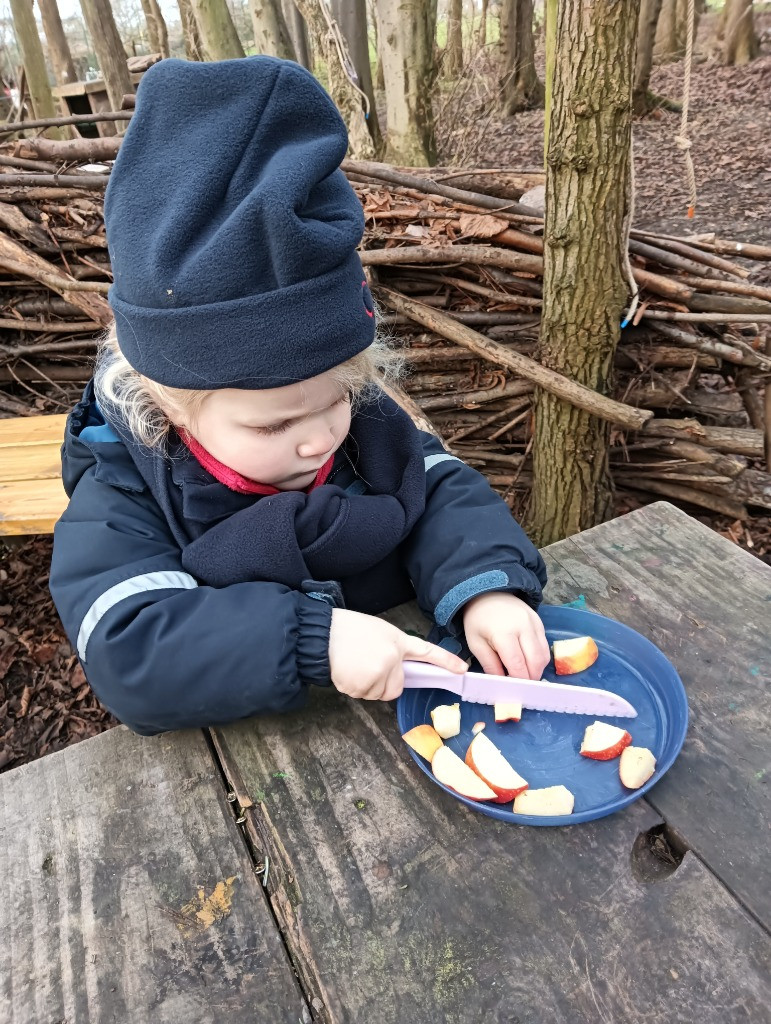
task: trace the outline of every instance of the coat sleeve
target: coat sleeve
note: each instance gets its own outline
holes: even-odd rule
[[[117,718],[142,735],[190,727],[207,727],[260,713],[280,712],[303,706],[309,684],[329,685],[328,643],[332,609],[327,603],[275,583],[251,582],[216,588],[202,585],[181,567],[181,554],[151,494],[127,492],[97,479],[92,468],[78,480],[68,507],[55,529],[50,588],[63,625],[96,695]]]
[[[455,635],[461,630],[456,615],[470,599],[484,592],[503,591],[514,593],[536,609],[542,600],[542,589],[546,582],[546,567],[538,551],[512,516],[505,502],[495,493],[481,474],[444,450],[437,438],[423,433],[426,478],[426,509],[405,543],[406,565],[422,610],[447,632]]]

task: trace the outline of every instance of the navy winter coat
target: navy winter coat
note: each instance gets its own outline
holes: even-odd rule
[[[153,493],[129,449],[101,416],[90,385],[69,418],[62,453],[64,486],[71,502],[55,528],[50,590],[67,633],[98,698],[122,721],[141,734],[224,723],[249,716],[301,708],[310,684],[329,685],[328,639],[334,605],[375,614],[416,596],[423,611],[436,623],[432,641],[463,635],[459,611],[473,596],[490,591],[513,592],[537,608],[546,576],[542,558],[481,475],[447,452],[433,436],[418,431],[425,479],[425,505],[407,534],[370,572],[331,580],[330,574],[292,586],[263,579],[211,580],[192,573],[171,512]],[[172,488],[176,506],[196,518],[199,542],[268,497],[238,495],[216,481],[190,455],[174,463]],[[341,490],[336,498],[341,523],[347,518],[346,495],[366,495],[374,486],[370,472],[365,483],[345,445],[338,453],[327,484]]]

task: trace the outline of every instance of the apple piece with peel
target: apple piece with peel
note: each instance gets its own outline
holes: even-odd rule
[[[460,733],[460,721],[461,723],[460,702],[450,705],[442,705],[438,706],[431,711],[431,716],[434,728],[438,734],[443,739],[447,739],[456,736]]]
[[[422,724],[414,727],[402,735],[402,739],[414,750],[420,755],[430,762],[437,749],[443,745],[442,739],[433,727],[427,724]]]
[[[610,760],[620,755],[624,748],[628,747],[632,740],[631,734],[619,727],[600,721],[596,721],[587,727],[580,750],[581,754],[586,757],[599,760]]]
[[[556,673],[560,675],[575,674],[588,668],[597,660],[599,653],[596,643],[590,636],[555,641],[552,646]]]
[[[494,717],[496,723],[501,723],[507,721],[520,721],[522,713],[522,706],[521,702],[507,701],[505,702],[496,702],[494,705]]]
[[[437,780],[461,795],[473,800],[493,800],[496,796],[495,792],[448,747],[443,745],[434,754],[431,764],[433,773]]]
[[[652,752],[646,748],[631,746],[627,746],[622,752],[619,765],[620,780],[625,787],[631,789],[639,788],[652,777],[655,771],[656,760]]]
[[[506,803],[527,789],[528,785],[527,781],[519,775],[509,763],[501,752],[485,734],[479,733],[472,741],[467,751],[465,762],[496,794],[495,801],[499,803]]]
[[[475,723],[472,727],[472,734],[475,736],[480,732],[485,729],[486,723],[481,721]]]
[[[518,795],[514,800],[513,809],[515,813],[542,816],[557,816],[571,814],[574,806],[574,796],[563,784],[542,789],[528,790]]]

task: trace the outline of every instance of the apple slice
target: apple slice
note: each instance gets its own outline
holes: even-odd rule
[[[585,757],[600,760],[610,760],[618,756],[632,741],[631,734],[619,727],[598,721],[589,725],[586,729],[580,752]]]
[[[480,721],[475,723],[472,727],[472,734],[475,736],[480,732],[485,729],[486,723]]]
[[[480,732],[472,741],[467,751],[465,762],[496,794],[495,803],[506,803],[527,789],[528,782],[518,774],[491,740]]]
[[[431,764],[433,773],[438,780],[461,795],[473,800],[493,800],[496,796],[495,792],[452,751],[449,747],[442,745],[434,754]]]
[[[506,702],[496,702],[494,705],[494,712],[495,722],[499,723],[507,721],[520,721],[522,713],[522,706],[521,702],[508,701]]]
[[[631,746],[627,746],[622,752],[619,765],[619,771],[621,782],[626,788],[633,789],[639,788],[652,777],[655,771],[656,760],[652,752],[646,748]]]
[[[402,735],[402,739],[414,750],[420,755],[430,762],[437,749],[443,745],[441,738],[433,727],[427,724],[422,724],[414,727]]]
[[[440,737],[444,739],[452,738],[460,733],[460,724],[461,720],[460,703],[456,703],[451,705],[444,705],[438,706],[431,711],[431,716],[434,728]]]
[[[553,650],[556,674],[561,675],[574,674],[582,671],[589,667],[597,660],[599,653],[596,643],[590,636],[554,641]]]
[[[563,784],[542,789],[528,790],[518,795],[514,801],[513,807],[514,813],[542,816],[555,816],[571,814],[574,806],[574,796]]]

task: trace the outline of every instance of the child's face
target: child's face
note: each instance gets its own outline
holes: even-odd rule
[[[180,424],[217,460],[249,479],[285,490],[303,490],[312,483],[319,469],[341,445],[350,428],[351,412],[349,397],[328,372],[309,380],[271,390],[222,389],[214,391],[205,397],[194,421]]]

